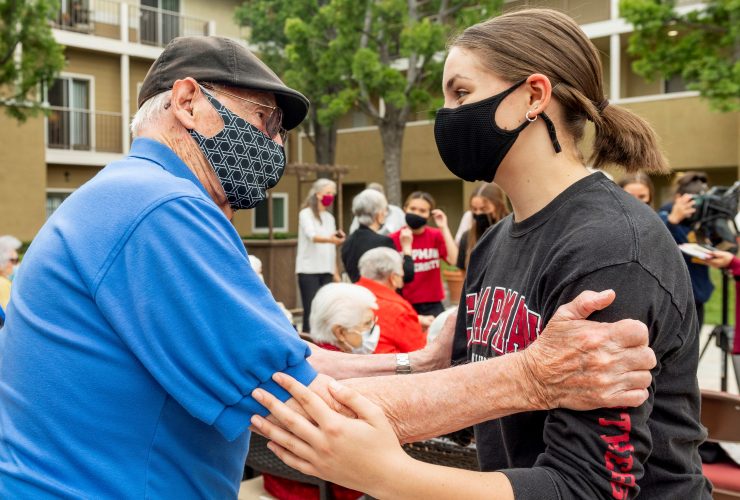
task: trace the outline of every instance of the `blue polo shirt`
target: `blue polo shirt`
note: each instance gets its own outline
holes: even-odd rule
[[[305,358],[310,354],[248,262],[246,251],[237,232],[185,164],[166,146],[148,139],[135,140],[129,156],[104,168],[97,176],[70,196],[45,224],[29,248],[13,287],[5,326],[0,332],[0,498],[236,498],[248,448],[250,416],[267,412],[249,394],[258,386],[285,400],[289,396],[270,379],[275,371],[285,371],[307,385],[316,375]]]

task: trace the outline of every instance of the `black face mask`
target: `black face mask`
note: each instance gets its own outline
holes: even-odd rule
[[[480,237],[493,223],[493,217],[489,214],[483,213],[478,214],[473,215],[477,228],[477,233]]]
[[[427,219],[416,214],[410,213],[405,213],[405,219],[406,223],[410,228],[414,230],[419,229],[427,223]]]
[[[498,127],[495,122],[496,110],[504,99],[527,80],[522,80],[503,92],[478,102],[461,106],[457,108],[442,108],[437,111],[435,123],[435,139],[440,156],[447,167],[455,176],[470,182],[481,180],[492,182],[499,166],[523,129],[531,123],[528,119],[518,127],[512,130],[504,130]],[[554,124],[544,112],[540,114],[545,122],[556,153],[562,151],[557,139]]]

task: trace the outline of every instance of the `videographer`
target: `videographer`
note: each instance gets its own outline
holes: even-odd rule
[[[706,173],[697,171],[689,171],[678,178],[673,201],[661,207],[658,213],[661,218],[678,244],[697,242],[692,232],[692,226],[686,221],[696,212],[695,196],[705,193],[708,188],[708,178]],[[704,304],[709,300],[714,288],[709,276],[709,269],[707,265],[695,263],[690,256],[684,255],[690,276],[697,313],[697,317],[700,329],[703,323],[704,315]]]

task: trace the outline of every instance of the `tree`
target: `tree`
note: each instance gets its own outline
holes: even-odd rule
[[[335,8],[329,0],[247,0],[237,10],[236,17],[239,23],[251,28],[249,41],[257,46],[262,59],[281,76],[287,84],[300,90],[308,97],[312,104],[304,129],[315,150],[317,163],[332,165],[335,161],[337,120],[352,108],[351,57],[355,48],[340,45],[347,42],[347,38],[337,41],[338,28],[334,23]]]
[[[0,0],[0,87],[3,91],[0,95],[0,103],[5,106],[7,113],[21,122],[38,112],[42,107],[39,101],[39,84],[51,84],[64,65],[63,47],[55,42],[51,29],[50,21],[58,14],[58,4],[53,0]]]
[[[439,94],[443,51],[450,32],[489,17],[500,9],[501,0],[476,1],[471,0],[247,0],[237,12],[237,19],[251,28],[250,42],[256,43],[264,60],[284,76],[287,83],[303,91],[313,103],[310,122],[317,159],[320,163],[333,163],[336,140],[336,121],[353,108],[359,108],[370,117],[379,128],[382,142],[386,192],[391,203],[400,204],[401,155],[405,125],[419,110],[428,109]]]
[[[638,58],[633,65],[634,71],[647,78],[681,76],[690,90],[698,90],[703,97],[707,98],[714,108],[721,111],[740,110],[740,0],[709,0],[697,9],[682,13],[675,9],[675,0],[621,0],[621,14],[636,28],[629,41],[628,52]]]
[[[356,104],[378,124],[383,146],[383,161],[387,196],[391,203],[401,204],[401,156],[405,126],[414,113],[430,106],[439,94],[441,72],[443,64],[442,54],[449,35],[452,31],[490,17],[500,9],[502,1],[430,0],[367,0],[360,2],[353,0],[332,0],[336,4],[340,25],[350,25],[358,16],[353,11],[350,18],[346,16],[350,4],[362,4],[364,8],[360,30],[352,36],[359,37],[359,47],[352,59],[352,76],[356,86]]]

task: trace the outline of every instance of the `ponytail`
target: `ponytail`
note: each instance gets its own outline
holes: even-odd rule
[[[594,121],[596,131],[592,155],[590,161],[593,168],[600,168],[609,164],[615,164],[620,166],[630,173],[641,171],[658,174],[664,174],[670,171],[668,163],[659,146],[657,137],[653,129],[645,120],[628,110],[619,106],[607,105],[600,114],[600,119]]]

